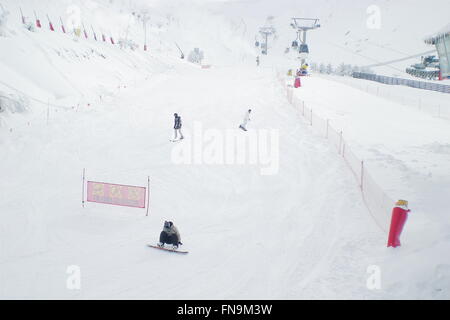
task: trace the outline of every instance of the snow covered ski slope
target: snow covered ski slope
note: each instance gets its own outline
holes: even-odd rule
[[[303,122],[287,100],[286,91],[277,78],[275,70],[289,66],[282,55],[261,58],[260,66],[256,67],[252,28],[259,19],[236,17],[240,4],[250,11],[249,3],[234,3],[228,12],[223,4],[176,5],[169,16],[164,6],[152,1],[152,18],[149,23],[149,51],[135,50],[50,30],[28,31],[15,19],[9,21],[0,40],[0,98],[3,108],[0,117],[0,299],[415,299],[444,299],[450,297],[450,274],[448,218],[444,209],[448,178],[446,174],[448,150],[447,120],[422,115],[349,86],[310,76],[295,93],[321,114],[340,124],[357,150],[368,160],[380,183],[395,196],[408,196],[412,202],[411,228],[405,230],[403,246],[395,250],[386,248],[387,235],[377,227],[364,204],[358,184],[335,148]],[[142,10],[142,2],[116,1],[78,1],[74,1],[86,14],[84,22],[117,37],[142,39],[141,22],[129,23],[130,12]],[[82,206],[82,173],[85,168],[87,180],[145,187],[150,178],[150,211],[88,202]],[[174,221],[181,234],[186,255],[177,255],[149,249],[147,244],[157,242],[165,220]],[[27,16],[48,11],[52,18],[66,11],[65,3],[48,1],[6,1],[5,7],[16,15],[21,5]],[[205,51],[207,68],[180,59],[175,41],[188,52],[198,46]],[[173,113],[182,116],[184,140],[173,144]],[[375,288],[368,282],[374,270],[381,270],[381,286]],[[238,128],[244,112],[252,109],[246,132]],[[377,113],[397,109],[387,121]],[[69,284],[75,273],[78,280],[76,288]],[[357,101],[365,101],[364,110]]]
[[[72,114],[70,123],[63,112],[54,116],[50,124],[15,133],[18,145],[2,156],[2,190],[6,200],[1,209],[5,230],[2,234],[2,296],[12,298],[255,298],[339,297],[343,294],[341,285],[331,286],[321,284],[323,277],[336,278],[336,269],[343,273],[339,283],[350,274],[356,275],[346,295],[351,298],[358,287],[358,294],[370,295],[365,286],[365,268],[370,262],[369,248],[352,254],[351,243],[365,242],[383,247],[384,239],[365,212],[357,188],[345,167],[325,142],[314,137],[290,111],[271,70],[259,70],[242,67],[237,75],[234,68],[204,70],[180,68],[176,74],[161,81],[148,81],[142,87],[127,90],[107,105]],[[167,137],[172,134],[170,119],[174,110],[182,115],[186,133],[185,143],[192,139],[194,121],[198,121],[204,128],[235,129],[246,106],[254,107],[253,129],[279,129],[279,172],[275,175],[262,176],[258,165],[177,165],[171,163],[172,144],[167,143]],[[150,216],[128,209],[89,204],[83,209],[80,204],[80,173],[85,166],[89,175],[100,180],[106,178],[115,182],[132,182],[147,175],[151,177]],[[185,257],[164,256],[147,250],[144,243],[156,241],[165,218],[176,221],[190,255]],[[70,265],[79,265],[83,274],[83,288],[79,293],[65,288],[66,267]],[[158,274],[169,265],[177,265],[170,279],[162,279]],[[361,222],[350,225],[351,218]],[[350,260],[353,270],[347,269]]]

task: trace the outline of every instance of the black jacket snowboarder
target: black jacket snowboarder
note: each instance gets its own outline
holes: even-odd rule
[[[181,238],[178,230],[171,221],[165,221],[164,224],[163,230],[160,235],[160,239],[158,245],[158,246],[163,247],[165,243],[166,244],[171,244],[176,249],[180,245],[182,245],[181,240]]]
[[[175,119],[174,120],[174,129],[181,129],[182,124],[181,119],[181,118],[176,112],[174,115]]]
[[[177,134],[179,133],[180,135],[180,139],[182,139],[184,138],[182,133],[181,130],[182,124],[181,117],[176,113],[174,113],[174,129],[175,133],[174,140],[178,139],[177,138]]]

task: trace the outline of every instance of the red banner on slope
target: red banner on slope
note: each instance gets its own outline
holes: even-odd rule
[[[133,186],[112,184],[99,182],[87,181],[87,201],[115,205],[132,207],[141,208],[145,208],[146,198],[146,188]]]

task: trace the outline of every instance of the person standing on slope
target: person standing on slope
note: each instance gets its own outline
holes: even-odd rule
[[[164,223],[163,230],[160,235],[160,239],[158,245],[160,247],[164,247],[164,244],[170,244],[174,247],[172,248],[177,250],[179,245],[182,245],[181,240],[181,238],[178,230],[173,223],[173,222],[169,221],[165,221]]]
[[[181,117],[176,113],[174,113],[174,129],[175,133],[174,142],[177,138],[177,133],[181,134],[180,135],[180,140],[184,138],[181,131],[182,124]]]
[[[250,121],[250,117],[251,109],[250,109],[245,113],[243,123],[239,126],[242,130],[247,131],[246,127],[248,122]]]

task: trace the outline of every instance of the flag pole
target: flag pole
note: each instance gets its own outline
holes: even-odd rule
[[[147,209],[146,216],[148,216],[149,212],[149,205],[150,189],[150,179],[148,175],[148,180],[147,195]]]
[[[25,18],[23,14],[23,12],[20,6],[21,18],[22,18],[22,22],[23,24],[27,23],[25,22]]]
[[[85,204],[84,197],[84,193],[85,177],[85,168],[83,168],[83,172],[82,187],[82,205],[84,209],[84,202]]]

